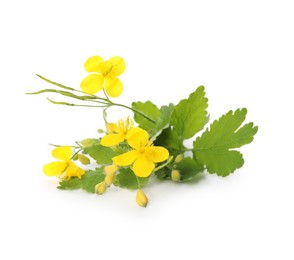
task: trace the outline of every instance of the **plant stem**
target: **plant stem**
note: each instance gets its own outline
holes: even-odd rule
[[[144,114],[132,108],[122,104],[113,103],[111,102],[112,103],[108,106],[117,106],[125,108],[130,110],[139,115],[143,117],[154,124],[156,124],[156,122],[155,121]]]
[[[165,167],[172,161],[173,157],[174,156],[170,156],[166,162],[166,163],[163,164],[155,168],[153,172],[155,172]]]
[[[139,180],[137,176],[135,175],[137,180],[138,186],[139,191],[141,189],[141,185]]]

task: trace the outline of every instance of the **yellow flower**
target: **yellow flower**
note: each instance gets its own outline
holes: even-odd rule
[[[168,150],[163,147],[157,146],[153,146],[152,142],[148,141],[148,133],[143,130],[135,133],[131,138],[127,140],[129,145],[133,148],[133,150],[112,158],[113,162],[117,165],[122,166],[128,166],[133,164],[132,168],[136,176],[141,177],[147,177],[151,174],[155,167],[155,163],[161,162],[167,159],[169,155]]]
[[[134,127],[134,123],[132,119],[128,118],[125,120],[119,120],[117,124],[109,123],[107,125],[107,131],[112,134],[109,134],[105,136],[101,139],[101,145],[109,147],[110,146],[114,146],[124,141],[125,140],[129,141],[128,140],[132,139],[133,135],[138,132],[139,132],[147,138],[148,138],[148,133],[142,129],[138,127]]]
[[[87,72],[91,73],[81,82],[80,86],[83,92],[90,94],[94,94],[104,88],[107,94],[111,97],[117,97],[121,95],[123,88],[122,82],[116,77],[123,73],[125,69],[125,64],[124,60],[120,57],[116,56],[109,59],[109,60],[105,61],[99,56],[92,56],[85,62],[84,67]]]
[[[59,147],[54,149],[52,152],[52,156],[57,159],[61,160],[62,161],[57,161],[44,165],[43,169],[44,173],[48,176],[56,176],[61,178],[64,179],[68,178],[69,179],[72,177],[76,177],[81,178],[81,176],[85,174],[85,171],[74,164],[71,160],[72,150],[70,146],[62,146],[64,147]]]

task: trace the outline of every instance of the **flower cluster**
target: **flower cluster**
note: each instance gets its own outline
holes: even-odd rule
[[[54,93],[84,103],[72,103],[48,100],[54,104],[72,106],[82,106],[103,109],[102,117],[105,121],[105,130],[99,129],[97,136],[78,141],[73,145],[57,145],[52,151],[52,156],[58,160],[44,165],[43,170],[46,175],[58,177],[60,181],[58,188],[63,190],[82,189],[90,193],[103,194],[109,187],[114,186],[137,191],[136,196],[136,201],[139,206],[146,207],[148,199],[142,188],[147,184],[153,174],[160,181],[168,180],[178,183],[188,182],[196,178],[204,172],[224,177],[229,175],[242,166],[244,162],[242,154],[236,149],[251,142],[258,128],[251,123],[243,124],[247,112],[245,108],[227,112],[203,131],[203,129],[209,120],[207,109],[208,101],[203,86],[198,87],[187,99],[182,99],[177,105],[171,104],[158,107],[150,101],[142,102],[132,102],[131,106],[113,102],[110,98],[119,97],[123,91],[123,84],[118,77],[125,71],[125,61],[120,57],[116,56],[105,61],[101,56],[92,56],[84,64],[85,71],[89,73],[80,83],[81,90],[75,89],[50,80],[42,76],[36,75],[48,83],[58,88],[42,90],[27,94]],[[114,123],[108,122],[106,110],[114,105],[131,111],[133,115]],[[187,140],[196,137],[191,145],[187,147]],[[102,90],[102,97],[97,95]]]

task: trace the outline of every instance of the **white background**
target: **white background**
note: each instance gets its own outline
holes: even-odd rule
[[[294,21],[292,1],[281,0],[213,1],[133,1],[129,0],[119,1],[28,1],[0,1],[0,42],[1,170],[0,259],[6,259],[154,259],[284,259],[293,259],[294,222],[293,205],[294,192],[293,149],[293,95],[291,91],[294,81],[294,44],[293,31]],[[38,73],[58,82],[77,88],[85,75],[82,64],[91,55],[101,55],[107,59],[115,55],[121,55],[126,61],[126,71],[121,77],[125,88],[123,95],[116,101],[126,104],[139,100],[144,101],[149,99],[159,105],[176,102],[185,97],[199,85],[205,85],[209,103],[209,111],[212,120],[232,109],[248,107],[248,121],[254,121],[259,127],[259,131],[253,143],[242,149],[245,159],[245,166],[229,177],[223,178],[206,174],[197,182],[190,184],[160,183],[154,180],[144,189],[150,201],[146,209],[138,207],[135,202],[135,192],[112,188],[102,196],[91,195],[81,191],[60,191],[56,189],[57,181],[42,174],[42,164],[52,161],[49,143],[69,144],[87,137],[94,137],[98,128],[103,127],[101,110],[55,106],[45,100],[49,95],[25,97],[24,93],[50,87],[33,75]],[[113,109],[113,117],[127,115],[129,111]]]

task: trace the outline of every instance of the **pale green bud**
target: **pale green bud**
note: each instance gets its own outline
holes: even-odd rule
[[[138,205],[142,207],[146,207],[148,203],[148,199],[144,192],[142,190],[138,190],[136,196],[136,201]]]
[[[176,182],[179,182],[181,179],[181,175],[179,170],[172,170],[171,175],[172,180]]]
[[[178,154],[180,155],[177,155],[175,159],[175,163],[177,163],[181,162],[184,158],[183,154]]]
[[[90,164],[90,159],[84,155],[82,154],[78,154],[78,158],[80,162],[84,165]]]
[[[88,147],[89,147],[93,146],[95,142],[94,143],[94,139],[90,138],[86,138],[88,139],[85,139],[80,142],[83,146]]]

